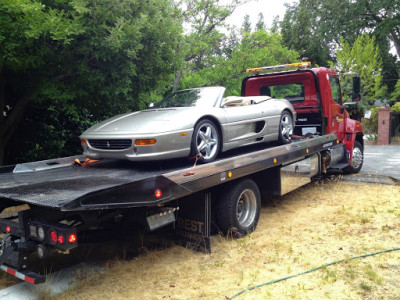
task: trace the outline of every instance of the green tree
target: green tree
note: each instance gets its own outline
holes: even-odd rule
[[[228,58],[222,56],[216,59],[215,65],[207,67],[192,73],[188,74],[182,78],[181,87],[186,88],[196,86],[211,85],[219,85],[227,87],[226,95],[240,95],[242,79],[247,76],[246,69],[254,67],[269,65],[273,65],[292,62],[298,60],[299,56],[297,52],[289,49],[282,45],[282,40],[280,34],[272,33],[263,30],[252,33],[247,33],[233,50],[230,57]]]
[[[250,20],[250,16],[247,14],[246,14],[243,20],[242,27],[241,26],[241,31],[243,34],[248,33],[249,33],[253,30],[251,30],[251,25],[252,25]]]
[[[176,51],[176,56],[182,59],[179,69],[175,75],[173,90],[177,90],[182,74],[195,71],[213,64],[215,57],[223,54],[223,44],[226,40],[225,35],[218,30],[227,26],[225,22],[228,17],[232,14],[237,7],[249,1],[250,0],[232,0],[228,1],[216,0],[180,0],[176,2],[176,6],[181,12],[181,18],[186,31]]]
[[[266,30],[266,28],[264,20],[264,15],[260,12],[258,16],[258,19],[256,25],[255,31]]]
[[[291,5],[288,5],[284,18],[280,25],[285,45],[300,52],[302,56],[308,57],[314,64],[327,65],[329,61],[335,61],[334,48],[336,44],[340,43],[340,36],[349,43],[353,44],[357,37],[367,32],[376,37],[383,63],[382,75],[389,93],[394,89],[394,79],[399,78],[399,70],[396,66],[396,60],[390,52],[390,43],[394,44],[397,54],[397,58],[400,59],[399,45],[400,39],[400,2],[396,0],[384,0],[380,1],[368,0],[347,1],[339,0],[301,0]]]
[[[78,141],[78,136],[87,125],[111,115],[133,109],[144,107],[145,103],[144,96],[152,96],[157,89],[161,94],[167,85],[166,80],[176,69],[175,50],[178,44],[182,29],[177,13],[170,0],[128,1],[110,0],[39,1],[31,0],[2,0],[0,4],[0,164],[2,164],[5,151],[7,146],[7,163],[13,163],[16,157],[22,160],[41,158],[67,154],[65,151],[77,147],[65,145],[68,140]]]
[[[362,86],[362,99],[357,109],[361,112],[366,108],[370,108],[374,101],[379,99],[383,100],[386,94],[386,88],[382,83],[382,61],[380,57],[378,48],[375,44],[375,37],[371,37],[368,35],[362,35],[357,38],[352,46],[341,38],[339,47],[336,52],[337,60],[336,67],[341,73],[353,72],[357,73],[361,78]],[[341,78],[344,102],[350,102],[351,100],[350,96],[352,87],[351,76],[344,76]]]

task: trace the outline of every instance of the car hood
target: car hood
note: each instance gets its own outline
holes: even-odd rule
[[[126,134],[159,133],[177,130],[185,130],[193,127],[198,114],[194,108],[164,108],[162,109],[151,109],[119,115],[104,121],[90,128],[83,133],[83,135],[92,135],[112,133],[117,134]]]

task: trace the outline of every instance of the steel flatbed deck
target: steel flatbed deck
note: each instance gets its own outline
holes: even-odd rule
[[[186,196],[275,166],[284,165],[297,161],[338,144],[337,139],[334,134],[296,141],[290,144],[264,149],[231,157],[221,159],[212,163],[191,167],[186,161],[172,161],[161,163],[135,163],[124,161],[104,160],[83,167],[74,165],[74,157],[23,164],[12,167],[0,168],[0,207],[6,207],[5,201],[15,201],[35,206],[44,207],[65,211],[76,211],[147,206],[154,206]],[[155,190],[160,190],[163,194],[158,198],[154,195]]]

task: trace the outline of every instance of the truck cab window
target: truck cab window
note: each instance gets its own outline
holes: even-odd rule
[[[290,83],[288,84],[284,84],[264,86],[260,87],[260,96],[269,96],[273,98],[280,99],[285,99],[292,103],[303,102],[305,98],[304,95],[304,83]]]
[[[342,105],[341,91],[340,89],[339,78],[335,77],[330,77],[331,92],[333,100],[339,104]]]

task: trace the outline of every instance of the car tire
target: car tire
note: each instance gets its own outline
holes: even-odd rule
[[[213,121],[205,119],[197,123],[194,130],[191,143],[191,152],[190,156],[197,156],[198,162],[203,163],[208,163],[214,161],[218,155],[220,150],[220,140],[219,131],[217,127]]]
[[[260,216],[261,202],[260,192],[256,183],[250,179],[244,179],[234,184],[228,185],[227,188],[224,188],[224,192],[217,201],[216,208],[217,224],[219,229],[223,234],[238,237],[246,235],[249,233],[254,231],[257,225]]]
[[[355,141],[354,146],[352,152],[352,161],[350,165],[346,170],[346,173],[357,173],[361,170],[363,163],[363,158],[364,160],[363,153],[363,148],[362,144],[358,141]]]
[[[287,144],[291,142],[294,127],[292,115],[287,111],[283,111],[280,118],[279,125],[279,133],[278,142],[281,144]]]

